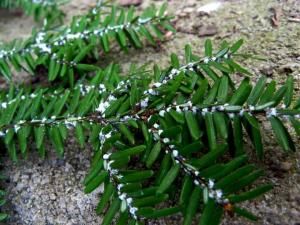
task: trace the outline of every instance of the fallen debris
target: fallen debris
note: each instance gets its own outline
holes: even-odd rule
[[[289,22],[293,22],[300,23],[300,18],[289,17],[288,20]]]
[[[271,19],[272,23],[273,26],[278,27],[280,24],[280,18],[282,15],[282,9],[278,7],[276,9],[275,7],[270,9],[274,12],[274,14]]]
[[[221,7],[222,3],[218,1],[214,1],[216,2],[212,2],[205,5],[197,9],[197,12],[202,13],[208,13],[208,14],[219,9]]]
[[[199,37],[203,37],[212,36],[218,33],[218,30],[216,25],[215,24],[211,24],[211,25],[204,26],[200,26],[198,29],[198,35]]]
[[[142,2],[142,0],[119,0],[119,4],[122,6],[132,6],[130,5],[136,6],[140,5]]]

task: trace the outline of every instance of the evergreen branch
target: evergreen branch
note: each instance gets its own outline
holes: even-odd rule
[[[174,31],[169,22],[169,17],[165,15],[164,7],[159,11],[153,8],[146,9],[140,16],[133,17],[134,12],[132,8],[126,12],[122,9],[118,10],[116,15],[116,9],[113,7],[109,15],[103,18],[98,15],[92,21],[88,21],[84,16],[79,20],[74,20],[69,27],[59,32],[39,33],[34,37],[30,38],[18,47],[18,44],[12,43],[10,48],[0,50],[0,71],[6,78],[10,79],[11,75],[9,64],[12,64],[15,69],[26,68],[34,74],[35,68],[40,65],[46,67],[49,71],[49,80],[52,81],[62,76],[68,75],[74,77],[74,68],[80,71],[92,71],[96,69],[95,67],[83,63],[87,57],[92,57],[95,61],[98,57],[99,46],[107,53],[110,49],[110,40],[116,40],[119,46],[127,52],[128,43],[137,48],[142,48],[141,37],[145,37],[154,45],[154,37],[163,38],[160,27]]]
[[[66,128],[73,128],[76,123],[76,131],[79,142],[83,147],[85,138],[82,135],[83,128],[81,124],[90,129],[97,129],[97,126],[93,126],[90,122],[99,121],[94,114],[90,113],[94,111],[93,107],[99,104],[101,97],[105,96],[108,91],[115,90],[115,85],[119,80],[118,67],[111,65],[105,70],[99,71],[87,87],[94,87],[87,90],[83,89],[81,83],[73,89],[63,91],[59,90],[57,92],[61,95],[48,95],[56,90],[51,89],[42,89],[27,93],[23,90],[14,97],[14,91],[11,90],[7,100],[1,105],[6,107],[0,110],[0,122],[1,132],[9,151],[9,153],[13,160],[17,160],[17,151],[15,148],[15,143],[13,138],[15,131],[20,143],[21,153],[26,155],[27,143],[27,138],[32,135],[36,141],[38,151],[44,158],[45,152],[43,142],[47,133],[54,144],[60,156],[63,154],[63,141],[66,137]],[[95,138],[94,138],[95,146],[98,145]],[[56,136],[55,141],[52,137]],[[29,127],[36,126],[32,129]],[[65,135],[61,136],[61,132]]]
[[[281,122],[286,119],[290,120],[295,130],[299,132],[300,114],[299,100],[294,101],[293,86],[293,78],[288,78],[286,83],[276,90],[275,80],[266,85],[266,78],[262,77],[254,87],[246,77],[238,87],[230,80],[230,74],[237,72],[246,74],[250,73],[234,61],[236,51],[242,45],[240,40],[230,47],[227,43],[213,55],[211,43],[207,40],[204,60],[194,55],[188,45],[186,49],[186,65],[181,66],[177,56],[173,54],[171,58],[172,66],[163,72],[155,65],[153,80],[145,79],[144,75],[125,78],[119,75],[117,68],[112,65],[105,70],[100,70],[87,86],[75,85],[75,88],[64,91],[62,96],[49,94],[53,90],[40,90],[32,93],[23,91],[15,93],[12,89],[7,96],[2,96],[3,101],[0,111],[0,125],[4,142],[12,159],[17,160],[16,137],[22,155],[26,155],[28,138],[33,136],[40,154],[45,155],[44,145],[45,135],[48,135],[59,155],[62,155],[68,128],[74,129],[78,141],[83,147],[88,133],[95,152],[95,157],[85,181],[87,194],[104,183],[105,189],[97,209],[99,213],[105,211],[106,206],[110,205],[105,215],[103,224],[110,224],[115,217],[122,224],[142,221],[146,219],[161,217],[181,212],[185,220],[184,224],[190,224],[198,211],[202,213],[200,225],[219,224],[224,211],[241,215],[251,219],[256,219],[253,215],[237,206],[239,202],[252,199],[269,190],[270,184],[247,191],[243,191],[262,175],[262,171],[247,163],[241,145],[243,135],[242,127],[248,132],[259,157],[263,156],[261,140],[259,118],[264,118],[270,121],[277,140],[285,150],[295,150],[290,135]],[[183,186],[179,199],[174,197],[172,191],[175,183]],[[222,158],[227,152],[227,144],[235,157],[226,164]],[[169,202],[173,200],[170,208],[158,208],[157,204]]]
[[[86,120],[106,119],[108,123],[117,125],[130,120],[145,120],[147,115],[158,115],[163,118],[166,113],[177,122],[187,124],[192,139],[198,139],[204,131],[196,124],[202,124],[208,135],[201,137],[202,141],[208,143],[211,149],[215,148],[219,139],[227,142],[230,135],[236,136],[236,141],[232,147],[237,155],[243,154],[241,142],[242,125],[246,128],[260,158],[263,156],[261,137],[256,116],[262,116],[270,120],[274,131],[279,142],[285,150],[295,150],[294,146],[290,136],[282,124],[281,119],[289,119],[297,132],[299,131],[299,109],[283,108],[278,106],[283,98],[286,107],[291,105],[292,91],[285,92],[286,89],[290,89],[293,82],[290,78],[285,85],[277,91],[273,98],[269,96],[270,92],[268,87],[261,99],[256,97],[257,91],[262,92],[265,78],[262,78],[258,85],[252,89],[247,77],[237,89],[230,87],[230,77],[215,78],[214,83],[210,88],[203,73],[199,72],[198,68],[209,64],[211,60],[199,60],[195,63],[189,63],[185,66],[170,70],[166,73],[162,73],[159,77],[160,82],[150,83],[151,88],[145,89],[149,82],[133,79],[121,81],[112,93],[101,95],[108,90],[93,91],[82,99],[83,103],[78,106],[83,107],[85,102],[93,99],[87,109],[76,115],[73,108],[71,112],[66,108],[63,116],[49,114],[54,111],[45,107],[48,117],[41,110],[41,115],[32,114],[35,117],[28,119],[22,117],[10,124],[12,118],[3,117],[1,125],[3,137],[11,130],[18,131],[21,125],[37,125],[41,121],[57,124],[63,122],[68,123],[75,118],[82,118],[84,113]],[[1,107],[5,108],[1,115],[11,114],[24,98],[23,94],[19,94],[18,101],[13,100],[2,102]],[[66,97],[63,103],[69,102],[77,96],[79,102],[82,85],[80,90],[76,88],[74,94],[67,92],[63,93]],[[28,107],[34,103],[35,98],[44,96],[40,93],[30,93]],[[53,107],[60,102],[56,96],[47,100]],[[188,89],[185,85],[190,83],[192,78],[198,80],[192,88]],[[223,57],[215,58],[214,62],[223,63]],[[172,101],[177,95],[181,98],[180,102]],[[30,114],[26,114],[21,110],[22,114],[28,117]],[[104,83],[96,86],[105,87]],[[97,113],[101,113],[98,117],[94,117]],[[54,120],[52,115],[60,119]],[[275,84],[271,83],[272,91]],[[142,94],[137,89],[144,90]],[[115,75],[114,80],[118,80]]]
[[[64,16],[64,14],[58,7],[63,4],[65,4],[68,0],[30,0],[1,0],[0,3],[0,8],[5,8],[9,9],[22,8],[27,15],[33,15],[35,20],[35,21],[39,21],[44,18],[44,24],[45,28],[51,26],[56,23],[57,20],[60,24],[62,24],[62,20]]]
[[[195,185],[201,187],[206,194],[203,201],[205,205],[212,200],[214,200],[226,210],[232,212],[239,209],[230,202],[228,198],[223,197],[223,193],[227,194],[234,202],[251,199],[246,193],[242,196],[247,196],[249,197],[240,198],[232,194],[232,189],[230,192],[227,187],[224,192],[218,188],[223,185],[225,189],[224,183],[228,184],[229,180],[236,179],[237,175],[231,172],[243,162],[245,157],[238,159],[239,163],[234,163],[234,167],[230,164],[222,174],[218,174],[220,179],[216,184],[216,189],[213,179],[207,179],[208,173],[203,171],[206,177],[201,177],[199,171],[188,163],[186,158],[180,155],[178,151],[168,138],[163,138],[157,139],[157,136],[163,135],[163,132],[159,132],[159,126],[156,122],[148,133],[152,133],[156,143],[163,143],[167,145],[166,154],[172,157],[175,163],[173,166],[169,166],[170,169],[160,169],[160,171],[165,170],[163,177],[158,171],[157,177],[162,177],[158,182],[159,187],[150,189],[156,193],[156,197],[148,197],[147,200],[151,199],[155,202],[160,201],[158,196],[169,190],[170,185],[174,182],[175,178],[179,176],[179,168],[181,167],[187,175],[192,178]],[[110,168],[112,164],[123,165],[122,161],[128,162],[127,157],[130,157],[136,154],[142,154],[146,146],[137,146],[126,149],[120,150],[113,153],[103,153],[104,167],[109,170],[112,175],[122,179],[124,176],[119,174],[118,170]],[[122,194],[119,192],[119,197],[129,209],[130,213],[134,219],[138,218],[135,212],[140,216],[143,216],[139,219],[154,218],[161,214],[156,211],[143,208],[136,208],[130,204],[136,202],[131,197],[127,197],[127,194]],[[102,143],[103,149],[111,145],[114,146],[116,142],[116,135],[118,136],[117,139],[121,141],[119,134],[121,132],[126,140],[128,137],[124,131],[124,127],[119,130],[114,128],[114,129],[105,134],[100,133],[100,139]],[[248,166],[240,168],[239,175],[245,177],[235,184],[240,188],[239,189],[251,183],[261,175]],[[206,166],[213,166],[213,162],[224,153],[224,147],[218,154],[213,153],[213,158],[211,152],[198,159],[204,161]],[[90,182],[87,182],[87,187],[92,185],[94,189],[100,185],[100,184],[95,185],[91,180],[97,178],[97,174],[102,174],[101,170],[99,171],[99,161],[98,164],[93,163],[94,167],[87,177]],[[252,198],[270,189],[270,186],[264,186],[258,189],[255,189],[255,195],[251,195]],[[146,159],[143,161],[149,166],[148,162],[153,154],[145,152]],[[109,223],[116,216],[118,211],[122,211],[122,207],[115,209],[115,215],[109,217]],[[168,208],[163,214],[165,216],[179,211],[177,210],[173,211]],[[142,143],[146,143],[153,147],[153,151],[157,151],[157,149],[153,143],[148,141],[144,142],[140,140]],[[139,179],[138,172],[131,172],[136,174],[134,179]],[[176,207],[170,209],[179,209],[184,207]],[[192,218],[189,214],[187,221],[188,221]],[[118,190],[124,186],[122,185],[118,186]],[[100,205],[103,207],[103,202],[100,201]],[[161,147],[159,147],[158,151],[161,151]],[[201,169],[205,169],[204,164]],[[223,177],[228,173],[228,177]],[[189,224],[186,220],[184,224]],[[130,165],[134,168],[137,166]],[[137,190],[138,186],[134,188]],[[97,154],[96,158],[99,158]],[[195,199],[190,200],[194,201]],[[130,205],[128,206],[129,201]]]
[[[131,216],[134,220],[137,220],[138,219],[136,214],[137,208],[133,206],[133,198],[129,197],[128,198],[128,193],[123,192],[122,189],[124,186],[124,184],[120,183],[118,185],[118,181],[124,177],[118,170],[119,169],[115,169],[111,168],[111,165],[115,162],[114,160],[110,161],[108,161],[111,155],[111,154],[112,153],[103,155],[104,163],[104,169],[108,172],[110,179],[111,183],[115,184],[117,191],[118,198],[122,201],[121,211],[125,211],[127,208]]]

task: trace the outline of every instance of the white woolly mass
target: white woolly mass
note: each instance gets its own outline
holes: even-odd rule
[[[110,132],[106,134],[105,137],[107,139],[111,137],[112,136],[112,132]]]
[[[173,150],[172,153],[173,157],[178,157],[179,153],[177,150]]]
[[[102,100],[99,105],[96,109],[97,112],[104,113],[105,111],[109,106],[110,105],[108,101],[103,102]]]
[[[119,197],[120,200],[125,200],[127,196],[125,193],[122,193]]]
[[[131,204],[133,201],[133,199],[131,198],[127,198],[126,200],[127,204]]]
[[[109,154],[104,154],[103,157],[104,160],[108,160],[111,154],[112,153],[107,153]]]
[[[157,88],[161,86],[163,84],[156,82],[158,83],[154,83],[153,86]]]
[[[37,44],[42,43],[44,42],[44,38],[46,34],[45,32],[39,32],[37,35],[35,40]]]
[[[14,125],[14,130],[16,134],[21,127],[18,125]]]
[[[159,125],[156,123],[152,126],[157,129],[159,128]]]
[[[149,89],[148,92],[150,95],[158,95],[158,92],[152,89]]]
[[[7,104],[8,103],[5,102],[1,103],[1,107],[5,109],[6,107],[7,109]]]
[[[249,109],[250,111],[254,111],[255,109],[255,107],[251,105],[250,104]]]
[[[160,110],[159,113],[160,116],[163,117],[164,117],[164,115],[166,111],[164,110]]]
[[[124,188],[124,184],[118,184],[117,189],[120,191],[123,186]]]
[[[221,199],[223,195],[223,194],[222,190],[217,190],[215,191],[217,199]]]
[[[39,51],[46,53],[51,54],[52,50],[51,47],[50,47],[46,44],[44,43],[42,43],[35,46],[41,50]]]
[[[135,216],[136,211],[138,211],[138,208],[134,207],[132,207],[130,208],[130,212],[133,216],[134,214],[135,219],[136,218],[136,214]]]
[[[239,113],[240,116],[243,116],[244,115],[244,111],[246,110],[242,109]]]
[[[138,21],[140,24],[144,24],[150,21],[151,21],[152,18],[150,17],[146,18],[139,18]]]
[[[168,138],[164,138],[163,141],[165,143],[169,143],[170,141],[170,139]]]
[[[235,114],[234,113],[230,113],[228,114],[229,118],[233,119],[235,116]]]
[[[208,187],[211,188],[215,187],[214,186],[214,181],[210,179],[209,180]]]
[[[25,123],[27,121],[23,120],[20,120],[17,124],[21,125]]]
[[[77,121],[69,121],[67,118],[64,122],[64,123],[68,129],[71,129],[76,127],[77,123]]]
[[[203,108],[201,111],[201,113],[204,117],[208,111],[208,109],[207,108]]]
[[[204,58],[203,62],[207,64],[210,60],[207,56],[206,58]]]
[[[148,105],[149,98],[147,96],[145,99],[141,101],[140,105],[142,108],[146,108]]]
[[[32,98],[32,99],[38,96],[34,93],[32,93],[31,95],[30,93],[30,98]]]
[[[271,109],[267,109],[266,112],[266,116],[268,117],[277,116],[277,109],[275,108],[269,108]]]

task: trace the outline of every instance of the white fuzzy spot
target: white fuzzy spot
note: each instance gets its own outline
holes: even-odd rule
[[[142,108],[146,108],[148,105],[149,98],[148,97],[146,98],[145,99],[141,101],[140,105]]]
[[[170,139],[168,138],[164,138],[163,141],[165,143],[169,143],[170,141]]]
[[[105,111],[109,106],[109,102],[105,101],[106,102],[101,102],[96,110],[97,112],[104,113]]]
[[[217,190],[215,191],[216,195],[217,199],[218,199],[222,198],[223,194],[222,190]]]
[[[135,207],[131,207],[130,209],[130,213],[133,215],[135,215],[135,214],[138,209]]]
[[[104,160],[108,160],[111,154],[111,153],[107,154],[104,154],[103,157]]]
[[[179,153],[177,150],[173,150],[172,153],[173,157],[178,157]]]
[[[214,187],[214,181],[210,179],[209,180],[208,186],[210,189]]]
[[[163,84],[156,82],[158,83],[154,83],[153,86],[157,88],[161,86]]]
[[[4,101],[1,105],[1,107],[5,109],[6,107],[7,109],[7,103],[5,102]]]
[[[277,109],[276,108],[272,108],[266,111],[267,117],[276,116],[277,116]]]
[[[123,184],[118,184],[117,189],[120,190],[121,190],[121,188],[125,185]]]
[[[251,111],[255,110],[255,107],[251,105],[249,107],[250,112]]]
[[[127,198],[126,200],[127,204],[131,204],[133,201],[133,199],[131,198]]]
[[[126,194],[124,193],[120,195],[119,198],[121,200],[125,200],[126,198]]]
[[[29,96],[32,98],[35,98],[37,95],[33,93]]]
[[[240,116],[243,116],[244,112],[244,109],[242,109],[239,113]]]
[[[179,106],[176,106],[176,110],[179,114],[180,113],[182,112]]]
[[[166,111],[164,110],[160,110],[159,113],[160,116],[163,117],[164,117],[164,115]]]
[[[228,116],[229,114],[229,118],[233,119],[235,115],[234,113],[229,113]]]
[[[14,128],[15,133],[17,133],[20,128],[20,126],[19,125],[15,125]]]

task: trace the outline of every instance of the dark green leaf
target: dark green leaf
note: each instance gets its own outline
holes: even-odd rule
[[[158,188],[157,193],[163,193],[169,188],[176,178],[180,170],[180,165],[178,164],[174,164],[164,178]]]

